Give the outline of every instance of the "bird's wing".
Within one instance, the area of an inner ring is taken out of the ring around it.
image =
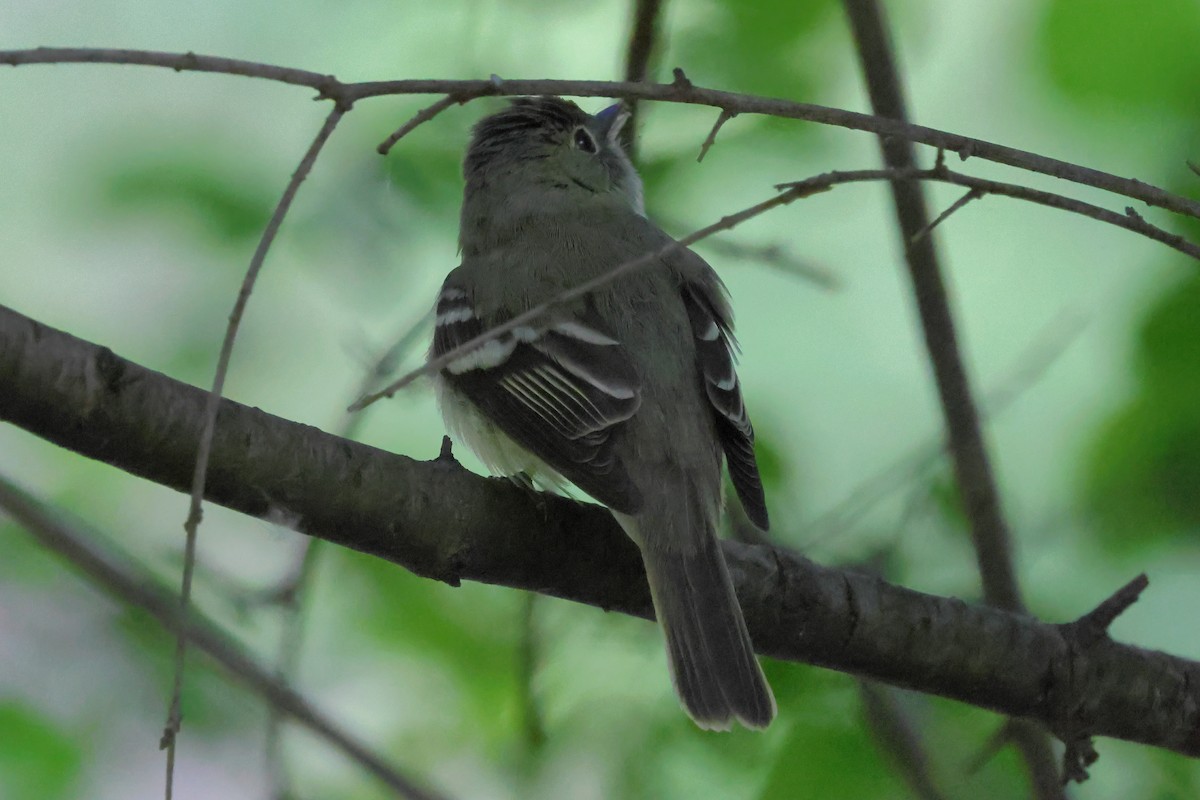
[[[708,282],[689,280],[683,283],[681,292],[694,335],[697,363],[714,416],[733,485],[749,519],[762,530],[767,530],[769,523],[765,499],[754,451],[754,432],[743,401],[735,366],[737,343],[732,331],[732,322],[722,295],[723,287],[714,274]]]
[[[641,402],[639,379],[624,347],[610,334],[596,314],[587,308],[569,316],[551,316],[543,323],[518,327],[462,354],[448,363],[441,376],[475,405],[498,428],[593,497],[616,511],[632,515],[641,508],[641,496],[616,454],[610,436],[614,428],[635,414]],[[448,281],[443,287],[437,303],[432,357],[440,357],[486,331],[468,292]]]

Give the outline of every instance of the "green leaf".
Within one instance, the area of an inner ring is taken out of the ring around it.
[[[676,59],[698,83],[724,86],[737,91],[793,98],[809,96],[820,82],[825,64],[813,57],[813,49],[805,47],[805,40],[820,30],[822,23],[830,19],[835,6],[832,0],[809,0],[805,2],[788,2],[784,0],[724,0],[714,8],[715,18],[702,25],[685,27],[680,36]]]
[[[0,702],[0,752],[0,794],[11,800],[52,800],[76,795],[71,791],[75,786],[82,763],[82,754],[78,746],[65,734],[43,717],[23,706],[11,701]]]

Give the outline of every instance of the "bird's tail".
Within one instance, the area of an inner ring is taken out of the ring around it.
[[[749,728],[764,729],[776,714],[776,702],[757,660],[714,530],[695,531],[686,537],[686,547],[675,536],[663,537],[665,530],[655,530],[655,513],[639,515],[635,531],[625,527],[641,548],[656,613],[663,630],[673,684],[686,713],[703,729],[730,730],[734,717]],[[659,519],[665,525],[680,525],[680,519]]]

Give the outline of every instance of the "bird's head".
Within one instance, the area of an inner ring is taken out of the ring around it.
[[[484,199],[493,208],[509,202],[535,211],[543,206],[548,212],[561,207],[586,207],[592,203],[622,202],[642,214],[642,182],[619,144],[619,133],[629,114],[619,103],[590,116],[572,102],[553,96],[517,98],[507,108],[478,122],[464,163],[467,199]]]

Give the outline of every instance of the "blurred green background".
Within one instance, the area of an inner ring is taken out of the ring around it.
[[[852,677],[782,662],[767,665],[782,711],[767,734],[704,735],[686,722],[670,690],[657,631],[647,623],[496,587],[447,588],[359,555],[327,548],[313,576],[297,684],[321,706],[420,778],[459,798],[901,798],[915,796],[866,726],[860,687]],[[1183,610],[1200,602],[1200,369],[1200,279],[1193,263],[1160,245],[1100,223],[998,197],[972,202],[938,230],[973,379],[990,410],[987,427],[1030,609],[1047,621],[1071,620],[1143,569],[1152,587],[1113,628],[1119,640],[1200,659],[1200,635]],[[182,380],[208,386],[227,315],[265,219],[326,111],[305,90],[249,79],[133,67],[29,66],[0,72],[0,303]],[[726,245],[774,246],[840,280],[836,291],[715,245],[699,247],[728,282],[739,317],[743,382],[763,448],[775,537],[828,564],[873,562],[892,580],[929,592],[977,599],[975,564],[937,447],[940,419],[883,185],[851,185],[776,211],[723,237]],[[333,431],[369,363],[424,314],[455,255],[460,158],[471,126],[495,101],[453,108],[412,134],[385,160],[373,147],[431,97],[367,100],[345,119],[299,194],[250,303],[225,391],[232,399]],[[1191,0],[1136,4],[1121,0],[893,0],[892,12],[914,120],[1200,195],[1200,180],[1184,163],[1200,160],[1200,5]],[[619,78],[631,11],[628,1],[420,3],[407,0],[280,4],[251,0],[185,4],[16,0],[0,5],[0,49],[78,45],[200,52],[334,73],[344,81],[414,77]],[[104,598],[0,514],[0,797],[18,799],[159,797],[164,760],[156,747],[167,700],[171,641],[149,620]],[[709,108],[643,105],[640,153],[650,212],[679,234],[770,196],[774,183],[878,164],[877,143],[868,134],[745,116],[730,121],[702,165],[694,157],[717,113]],[[839,3],[666,0],[659,78],[680,65],[697,84],[859,109],[867,107]],[[6,425],[0,428],[0,473],[78,517],[172,583],[180,565],[186,497],[80,458]],[[260,599],[296,568],[301,537],[209,506],[200,536],[197,602],[272,664],[287,615]],[[268,798],[278,787],[263,758],[266,709],[193,654],[189,667],[177,797]],[[1009,749],[972,771],[969,765],[1001,723],[996,715],[928,697],[897,693],[895,699],[922,736],[945,797],[1027,797],[1021,762]],[[1103,739],[1090,782],[1071,791],[1076,798],[1193,798],[1200,789],[1198,765],[1168,753]],[[283,763],[299,798],[381,798],[380,786],[313,737],[287,729]],[[418,459],[436,456],[442,429],[426,387],[371,408],[358,438]],[[974,160],[963,171],[1058,190],[1122,211],[1129,202]],[[1139,208],[1150,219],[1197,238],[1198,226]],[[931,186],[934,209],[947,207],[961,191]]]

